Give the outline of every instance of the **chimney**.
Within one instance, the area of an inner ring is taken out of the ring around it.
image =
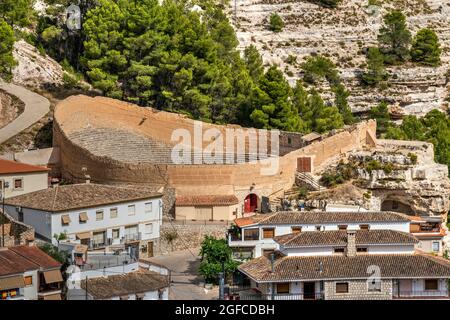
[[[347,249],[346,251],[347,257],[352,257],[356,256],[356,230],[347,230]]]
[[[89,184],[91,179],[90,175],[85,175],[85,180],[86,178],[85,183],[88,184]]]

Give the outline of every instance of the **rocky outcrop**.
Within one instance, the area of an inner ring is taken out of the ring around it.
[[[13,53],[15,59],[17,60],[18,64],[13,70],[13,82],[20,85],[33,87],[34,88],[51,87],[60,86],[63,82],[63,69],[59,64],[48,56],[42,54],[33,46],[23,40],[15,42]]]
[[[229,12],[230,20],[234,23],[241,49],[253,44],[258,48],[267,64],[274,63],[278,64],[292,84],[302,76],[300,65],[309,54],[321,54],[327,56],[336,63],[345,84],[351,91],[349,102],[354,112],[363,112],[383,100],[387,101],[391,106],[400,108],[403,114],[423,115],[434,108],[446,109],[447,83],[446,73],[450,66],[450,52],[448,48],[450,41],[450,0],[414,0],[380,1],[381,7],[369,6],[367,0],[345,0],[335,9],[324,8],[306,0],[287,1],[277,0],[239,0],[235,9],[235,2],[231,2]],[[420,28],[429,27],[436,30],[443,50],[441,67],[435,68],[428,68],[410,64],[387,69],[391,75],[387,88],[375,89],[361,87],[357,76],[364,70],[365,58],[364,49],[377,44],[377,35],[382,23],[382,16],[392,8],[400,8],[407,16],[408,27],[414,35]],[[269,16],[276,11],[285,21],[285,27],[281,33],[274,33],[267,29]],[[330,98],[329,90],[325,87],[324,98]],[[296,62],[286,58],[296,56]]]

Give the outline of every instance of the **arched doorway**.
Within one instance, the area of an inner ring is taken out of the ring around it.
[[[258,203],[258,198],[256,194],[252,193],[250,194],[248,194],[244,200],[244,213],[248,213],[253,212],[257,209]]]

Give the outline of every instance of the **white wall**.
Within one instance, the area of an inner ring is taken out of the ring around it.
[[[24,272],[23,277],[30,276],[32,276],[32,285],[30,286],[26,286],[20,290],[23,290],[23,293],[25,300],[37,300],[38,298],[39,279],[37,270],[32,270],[34,271],[30,271]]]
[[[2,180],[9,183],[9,188],[5,189],[5,198],[8,198],[40,190],[48,188],[48,172],[36,172],[34,173],[21,173],[4,175],[0,175],[0,180]],[[23,189],[14,189],[14,179],[23,179]]]
[[[142,240],[146,240],[159,238],[161,221],[162,217],[161,198],[154,198],[132,202],[122,203],[64,212],[51,213],[27,208],[22,208],[24,218],[23,222],[34,227],[36,232],[46,238],[51,240],[56,246],[57,242],[52,235],[66,232],[71,240],[75,240],[77,233],[86,232],[96,230],[107,230],[107,236],[112,238],[112,228],[119,228],[119,238],[125,235],[125,226],[138,224],[138,231],[141,232]],[[14,218],[18,220],[18,214],[15,206],[5,206],[6,211]],[[86,212],[89,220],[85,223],[79,223],[79,213]],[[69,215],[71,222],[67,225],[62,225],[61,216]],[[110,208],[118,208],[117,218],[110,218]],[[145,233],[145,224],[153,223],[152,234]],[[128,205],[135,204],[135,215],[128,215]],[[103,220],[96,221],[96,210],[103,210]],[[145,203],[152,202],[152,211],[149,213],[145,213]]]
[[[303,247],[289,248],[284,248],[280,246],[280,250],[285,254],[289,256],[316,256],[333,255],[334,247],[332,246]],[[371,245],[363,246],[368,248],[367,254],[414,254],[414,244],[408,244],[406,245]],[[338,247],[343,247],[341,246],[335,246]]]

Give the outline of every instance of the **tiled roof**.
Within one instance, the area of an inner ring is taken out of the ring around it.
[[[40,172],[44,172],[49,171],[49,169],[45,167],[32,165],[27,164],[8,160],[4,159],[0,159],[0,175],[2,174],[23,173]]]
[[[57,261],[53,258],[37,247],[35,246],[27,246],[24,245],[20,246],[10,247],[9,249],[34,263],[44,270],[46,269],[59,268],[61,267],[61,263]]]
[[[358,223],[381,222],[409,222],[409,219],[399,213],[386,211],[374,212],[347,212],[299,211],[296,212],[292,211],[276,212],[274,214],[253,216],[261,220],[255,220],[255,224],[266,225],[289,224],[312,224],[335,223]],[[261,219],[261,217],[266,217]]]
[[[190,196],[186,195],[181,196],[176,196],[176,206],[191,206],[200,205],[221,206],[237,204],[240,203],[236,196],[232,195],[192,195]]]
[[[140,271],[117,275],[88,279],[88,292],[96,299],[105,299],[124,295],[154,291],[168,286],[169,284],[168,277],[151,271],[142,270]],[[81,288],[86,289],[86,280],[81,280]]]
[[[0,276],[13,275],[13,274],[22,273],[26,271],[40,269],[49,269],[58,268],[62,265],[57,261],[35,246],[14,246],[16,247],[0,248]]]
[[[153,192],[143,188],[138,188],[119,186],[94,184],[93,183],[84,184],[62,185],[9,198],[5,200],[6,204],[51,212],[65,211],[74,209],[78,209],[123,202],[146,199],[161,196],[160,193]]]
[[[341,246],[347,244],[347,230],[335,230],[333,231],[309,231],[274,237],[275,241],[281,244],[285,247],[300,247],[309,246],[332,245]],[[367,244],[414,244],[418,242],[416,238],[408,233],[391,230],[356,230],[356,244],[360,245]]]
[[[442,259],[420,254],[376,255],[367,254],[348,257],[343,255],[321,256],[285,256],[275,260],[274,267],[274,271],[272,274],[270,260],[264,256],[254,259],[239,266],[238,269],[250,277],[259,282],[264,281],[288,281],[340,279],[367,279],[370,274],[367,273],[368,267],[374,265],[380,268],[381,278],[421,278],[425,277],[444,278],[450,278],[450,262],[446,261]]]

